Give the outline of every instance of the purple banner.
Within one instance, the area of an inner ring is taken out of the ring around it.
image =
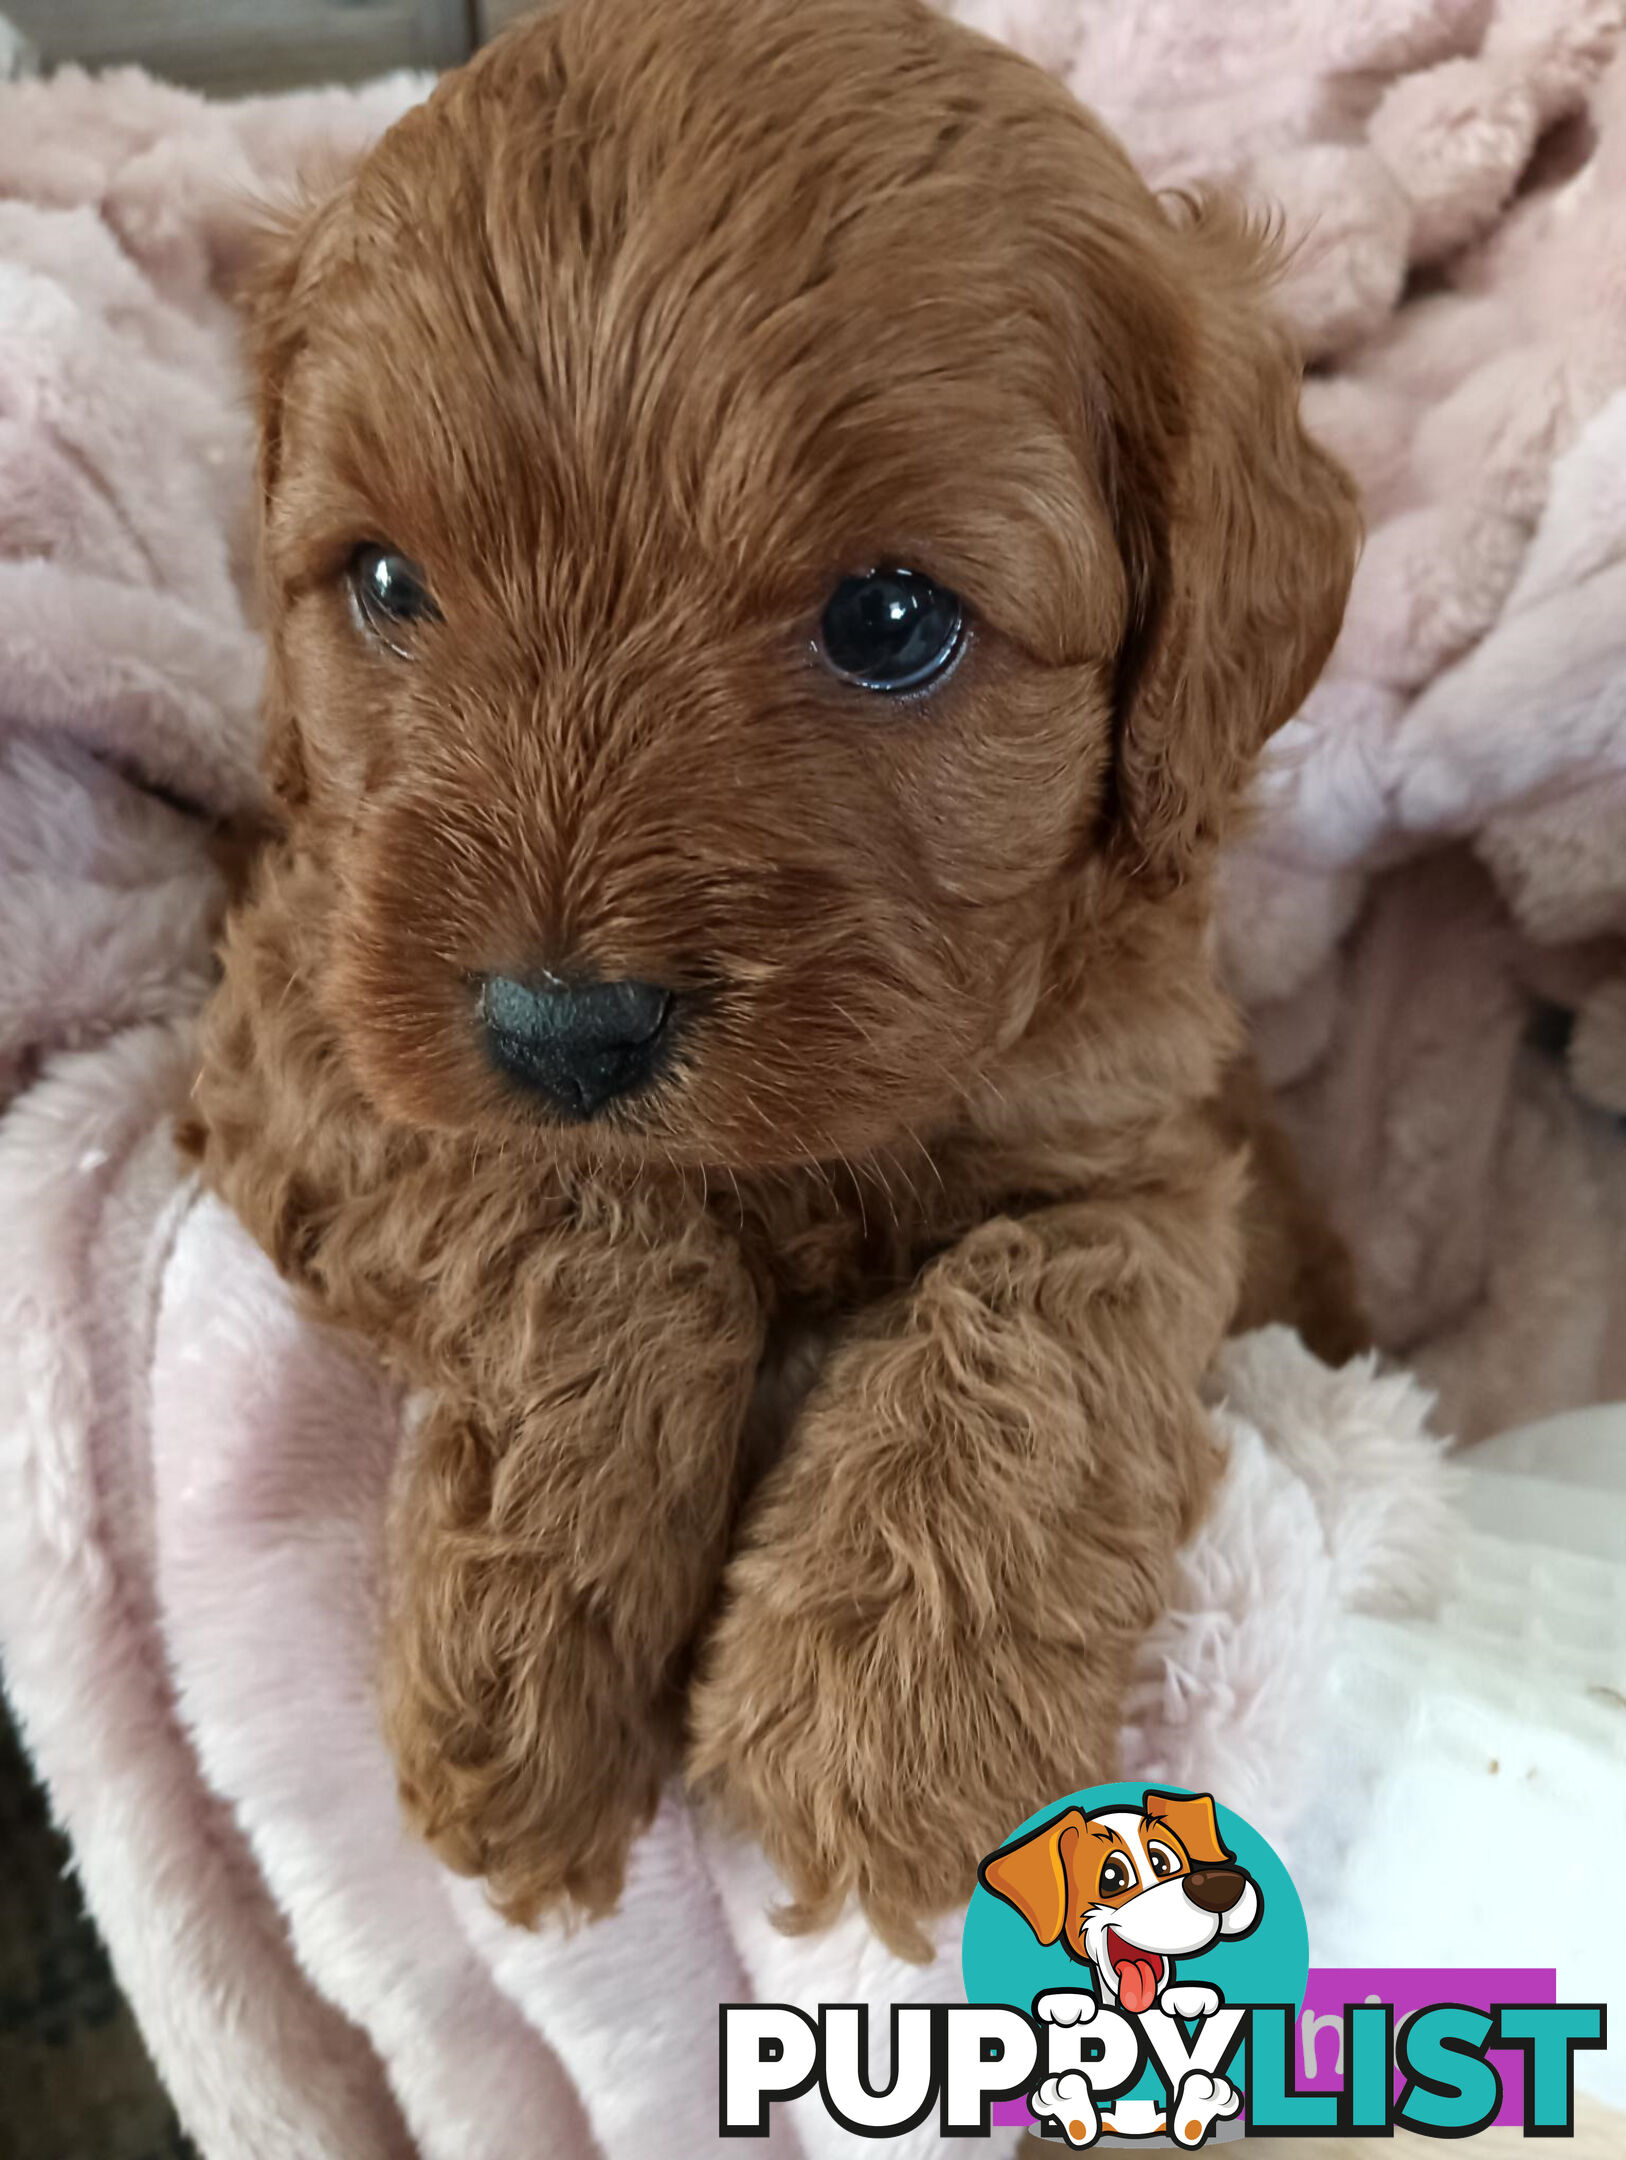
[[[1410,2013],[1433,2004],[1456,2003],[1487,2012],[1496,2003],[1553,2004],[1557,1999],[1554,1968],[1311,1968],[1304,2004],[1296,2021],[1294,2070],[1299,2089],[1310,2092],[1342,2089],[1342,2014],[1345,2005],[1373,2000],[1393,2004],[1396,2032]],[[1523,2124],[1524,2059],[1519,2049],[1491,2050],[1488,2055],[1502,2078],[1503,2104],[1494,2121],[1499,2125]],[[1403,2079],[1396,2072],[1395,2089],[1397,2095]]]

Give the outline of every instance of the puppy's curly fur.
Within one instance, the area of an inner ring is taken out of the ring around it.
[[[271,666],[267,736],[281,825],[229,927],[197,1100],[207,1174],[321,1314],[370,1338],[423,1401],[393,1509],[382,1699],[409,1809],[427,1836],[515,1916],[615,1901],[629,1844],[676,1765],[763,1840],[810,1923],[853,1891],[895,1943],[969,1888],[976,1860],[1044,1799],[1111,1772],[1125,1674],[1216,1472],[1197,1387],[1240,1298],[1244,1164],[1222,1095],[1238,1032],[1209,960],[1211,866],[1257,750],[1308,689],[1338,628],[1357,537],[1350,485],[1300,431],[1295,357],[1264,311],[1269,246],[1221,201],[1156,202],[1103,129],[1041,72],[907,0],[564,0],[443,82],[330,197],[291,222],[255,291]],[[489,1061],[475,1011],[481,979],[545,968],[683,991],[691,1017],[658,1080],[584,1125],[556,1121]],[[965,597],[972,629],[962,660],[931,694],[889,702],[835,680],[810,652],[834,580],[877,561],[914,564]],[[439,608],[385,651],[351,617],[344,566],[369,541],[416,558]],[[1277,1254],[1281,1298],[1322,1295]]]

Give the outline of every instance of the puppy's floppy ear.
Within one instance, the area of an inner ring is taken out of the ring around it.
[[[1207,1794],[1181,1796],[1147,1789],[1143,1798],[1143,1809],[1148,1818],[1165,1824],[1179,1840],[1195,1867],[1221,1866],[1235,1860],[1221,1838],[1213,1799]]]
[[[1117,512],[1136,619],[1121,662],[1115,781],[1121,838],[1135,867],[1175,883],[1205,842],[1221,834],[1266,738],[1297,710],[1327,658],[1340,626],[1359,543],[1360,525],[1353,482],[1307,435],[1298,416],[1301,366],[1289,336],[1269,314],[1274,248],[1269,236],[1221,198],[1165,203],[1170,251],[1165,264],[1184,305],[1186,335],[1142,357],[1138,393],[1113,420]]]
[[[331,253],[339,197],[334,192],[261,215],[233,281],[233,297],[243,317],[249,357],[255,380],[258,514],[262,545],[282,471],[285,400],[290,376],[305,341],[308,307],[324,261]],[[280,678],[278,655],[273,641],[264,707],[265,741],[263,760],[272,794],[289,808],[305,800],[307,785],[302,749]]]
[[[1073,1808],[984,1860],[978,1874],[985,1887],[1020,1913],[1042,1945],[1051,1946],[1062,1934],[1068,1906],[1068,1866],[1086,1819],[1077,1808]]]

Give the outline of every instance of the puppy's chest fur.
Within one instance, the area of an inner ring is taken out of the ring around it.
[[[751,1430],[769,1453],[836,1342],[864,1316],[903,1294],[935,1257],[989,1219],[1105,1191],[1124,1197],[1217,1150],[1200,1108],[1187,1103],[1175,1117],[1087,1116],[1092,1091],[1074,1072],[1066,1042],[1001,1068],[998,1098],[966,1103],[951,1130],[857,1166],[816,1164],[748,1175],[685,1170],[631,1155],[587,1161],[549,1147],[493,1149],[464,1134],[415,1131],[381,1122],[355,1083],[323,1005],[323,909],[314,901],[307,865],[272,852],[253,900],[235,912],[228,929],[225,978],[207,1019],[192,1141],[210,1178],[284,1273],[330,1318],[359,1331],[416,1384],[442,1385],[477,1355],[478,1314],[496,1317],[534,1282],[533,1255],[541,1245],[680,1242],[744,1263],[762,1309],[764,1341]]]

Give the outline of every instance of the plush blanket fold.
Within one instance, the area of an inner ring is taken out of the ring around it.
[[[953,2001],[961,1996],[953,1922],[931,1967],[900,1965],[852,1919],[820,1939],[786,1938],[772,1924],[779,1891],[758,1854],[724,1843],[673,1797],[638,1850],[621,1910],[576,1934],[512,1931],[402,1831],[370,1688],[378,1535],[400,1405],[350,1345],[305,1323],[241,1227],[183,1176],[168,1132],[189,1072],[185,1028],[157,1023],[58,1062],[16,1107],[0,1173],[0,1204],[30,1257],[28,1285],[7,1272],[3,1323],[30,1354],[0,1381],[0,1475],[22,1500],[0,1527],[0,1618],[10,1692],[73,1840],[86,1890],[181,2115],[209,2154],[605,2155],[699,2155],[716,2141],[716,2008],[721,2001]],[[1215,1785],[1290,1848],[1293,1818],[1316,1791],[1327,1738],[1318,1701],[1350,1614],[1402,1612],[1425,1599],[1447,1534],[1443,1475],[1416,1385],[1362,1366],[1330,1374],[1282,1332],[1239,1343],[1216,1378],[1216,1422],[1231,1462],[1216,1514],[1184,1558],[1175,1604],[1146,1647],[1125,1744],[1131,1775]],[[814,2160],[854,2149],[821,2112],[799,2105],[775,2141]],[[898,2149],[936,2151],[927,2132]]]
[[[253,200],[342,161],[423,90],[417,81],[216,107],[128,72],[96,82],[74,73],[0,90],[0,1149],[0,1639],[6,1682],[117,1967],[183,2118],[208,2156],[689,2156],[716,2144],[715,2009],[721,2000],[952,2000],[960,1989],[953,1923],[931,1968],[900,1967],[853,1920],[814,1940],[782,1936],[761,1857],[724,1843],[672,1795],[638,1853],[623,1911],[575,1934],[511,1932],[402,1834],[369,1689],[380,1503],[400,1407],[352,1348],[303,1322],[243,1232],[192,1184],[173,1146],[220,900],[211,821],[254,804],[259,651],[252,598],[246,410],[227,293]],[[1626,0],[1254,0],[1218,11],[1201,0],[963,0],[957,12],[1024,46],[1106,111],[1160,184],[1229,180],[1278,203],[1291,256],[1282,298],[1315,364],[1307,410],[1364,483],[1371,535],[1346,633],[1326,679],[1274,750],[1252,835],[1228,864],[1224,952],[1305,1155],[1345,1224],[1384,1341],[1440,1392],[1444,1428],[1472,1434],[1625,1387],[1626,1045],[1626,63],[1614,62]],[[1228,1478],[1145,1655],[1123,1738],[1127,1773],[1215,1787],[1293,1853],[1334,1778],[1326,1675],[1430,1593],[1447,1546],[1445,1480],[1416,1383],[1368,1363],[1332,1374],[1277,1332],[1232,1346],[1212,1390]],[[774,2146],[813,2159],[859,2148],[802,2103],[776,2123]]]

